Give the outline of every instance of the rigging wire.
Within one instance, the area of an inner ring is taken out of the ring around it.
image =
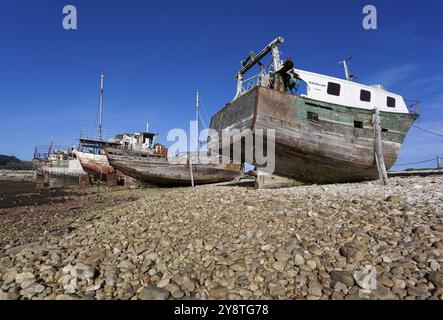
[[[201,121],[203,124],[205,128],[206,130],[207,128],[206,124],[200,112],[199,113],[199,114]]]
[[[421,127],[417,126],[413,124],[412,127],[413,125],[413,127],[426,132],[440,137],[443,137],[443,134],[442,134],[428,130]]]
[[[200,99],[202,108],[200,108],[204,111],[204,115],[207,121],[209,120],[209,118],[206,111],[205,102],[204,104],[203,99],[200,93]],[[206,129],[207,129],[207,127],[203,119],[201,112],[200,111],[200,116],[203,123]]]
[[[416,164],[418,164],[430,162],[432,161],[432,162],[436,161],[436,158],[431,159],[422,161],[407,163],[401,164],[397,164],[392,167],[396,167],[401,166],[406,166]]]

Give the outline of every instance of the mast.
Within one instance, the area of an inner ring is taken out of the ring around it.
[[[351,60],[351,57],[349,57],[339,62],[338,64],[342,64],[344,67],[345,74],[346,78],[348,81],[352,81],[354,77],[354,75],[350,74],[348,63],[349,60]]]
[[[196,122],[197,140],[197,146],[196,144],[197,152],[197,157],[199,157],[199,91],[197,88],[196,95]]]
[[[103,108],[103,103],[104,85],[104,74],[102,70],[100,77],[100,102],[99,121],[99,140],[102,141],[103,139],[102,130],[102,126]]]

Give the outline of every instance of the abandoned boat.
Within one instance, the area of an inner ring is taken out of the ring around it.
[[[377,179],[379,175],[374,154],[374,132],[373,115],[377,113],[380,119],[383,157],[387,170],[394,164],[409,128],[418,117],[417,111],[418,101],[408,107],[402,96],[389,92],[379,85],[371,86],[359,84],[353,81],[346,61],[344,61],[346,80],[332,77],[295,68],[291,60],[281,61],[278,47],[284,40],[280,37],[273,41],[257,55],[252,54],[242,63],[242,67],[237,76],[237,93],[234,99],[226,105],[211,118],[210,128],[214,130],[208,141],[208,148],[245,161],[245,149],[242,145],[240,154],[233,154],[230,150],[236,142],[247,141],[248,135],[256,139],[258,131],[263,130],[265,136],[268,129],[275,130],[275,159],[271,166],[273,170],[269,172],[263,169],[265,175],[290,178],[298,181],[312,183],[325,183],[346,182]],[[244,81],[243,75],[256,64],[260,64],[260,73]],[[222,141],[223,132],[235,129],[239,130],[231,134],[227,143]],[[255,165],[259,176],[263,167],[254,157],[249,163]],[[270,52],[272,56],[266,68],[262,61]],[[265,138],[265,147],[270,144]]]
[[[82,183],[82,181],[88,181],[88,175],[83,169],[79,161],[74,156],[70,148],[55,147],[51,144],[48,149],[39,147],[35,148],[33,160],[33,165],[37,173],[37,182],[41,181],[41,187],[47,186],[52,187],[60,187],[72,185],[78,185]]]
[[[111,165],[125,174],[131,177],[153,185],[168,186],[184,186],[225,182],[239,179],[242,175],[242,165],[239,163],[230,163],[230,159],[224,159],[217,154],[213,155],[207,152],[200,152],[197,140],[197,150],[194,152],[185,152],[173,157],[168,157],[168,149],[162,145],[156,144],[150,145],[147,149],[139,150],[134,148],[129,145],[124,144],[125,147],[120,149],[110,148],[106,148],[106,154]],[[199,115],[199,94],[197,89],[196,108],[197,138],[199,131],[198,125]]]
[[[216,183],[231,181],[241,177],[241,164],[222,163],[220,156],[209,156],[206,154],[189,153],[167,159],[166,157],[160,155],[132,152],[128,150],[120,149],[106,148],[106,154],[110,164],[116,169],[131,177],[153,185],[166,186],[185,186]]]
[[[117,147],[119,143],[117,142],[109,142],[104,140],[102,124],[103,122],[103,105],[104,83],[104,75],[102,71],[100,78],[100,91],[99,114],[99,123],[98,130],[86,128],[87,129],[82,128],[80,132],[79,144],[76,150],[73,151],[74,155],[80,162],[84,170],[96,180],[103,181],[111,180],[109,181],[112,185],[112,180],[116,180],[116,176],[121,176],[121,173],[115,172],[114,168],[110,165],[104,152],[104,147],[109,145]]]

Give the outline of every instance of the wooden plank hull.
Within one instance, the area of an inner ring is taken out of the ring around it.
[[[126,175],[144,182],[155,185],[166,186],[187,186],[191,185],[191,173],[189,163],[172,163],[162,157],[144,157],[125,154],[118,154],[108,150],[107,155],[110,164],[116,169],[121,171]],[[204,163],[196,163],[192,165],[192,170],[195,184],[206,184],[230,181],[240,178],[242,174],[241,169],[241,164]]]
[[[227,128],[240,130],[251,129],[252,135],[255,129],[275,129],[275,169],[273,174],[284,176],[307,182],[323,183],[346,182],[377,179],[378,174],[374,156],[374,142],[372,122],[372,110],[347,107],[318,101],[261,87],[257,87],[230,103],[211,118],[211,129],[215,129],[219,135],[219,146],[221,146],[222,130]],[[408,130],[418,116],[413,114],[407,114],[380,112],[381,125],[384,130],[382,134],[384,158],[387,170],[393,165],[397,158],[402,143]],[[363,128],[354,127],[354,120],[363,123]],[[308,113],[317,115],[318,120],[308,119]],[[241,138],[234,135],[233,142]],[[223,153],[223,148],[219,147],[218,152]],[[213,146],[210,137],[209,148]],[[241,157],[244,157],[244,149],[242,149]]]

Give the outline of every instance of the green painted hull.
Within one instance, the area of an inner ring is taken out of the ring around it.
[[[374,155],[374,134],[372,124],[372,110],[361,109],[326,103],[261,87],[256,87],[227,105],[211,118],[211,128],[218,132],[220,139],[222,130],[226,128],[242,130],[247,129],[275,129],[275,174],[307,182],[324,183],[345,182],[378,179],[378,175]],[[385,129],[382,133],[384,159],[388,170],[395,162],[405,137],[412,123],[417,119],[418,115],[411,114],[380,112],[381,127]],[[355,122],[363,124],[363,128],[356,127]],[[210,137],[209,147],[213,146],[212,142]],[[219,152],[225,151],[219,147]],[[244,158],[244,149],[242,154]]]

